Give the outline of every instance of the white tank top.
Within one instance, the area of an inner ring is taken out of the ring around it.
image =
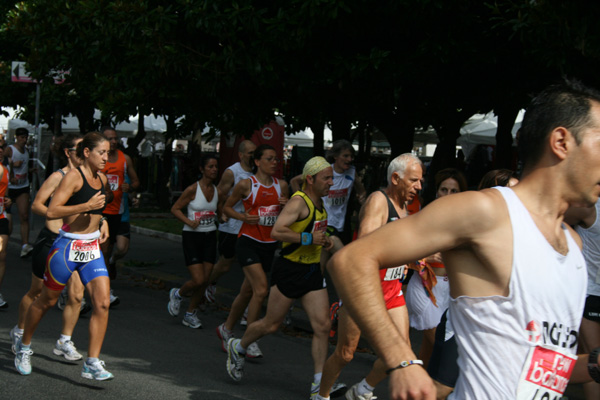
[[[583,252],[587,267],[588,282],[587,291],[588,295],[600,296],[600,199],[595,203],[596,214],[596,218],[593,224],[588,229],[577,225],[576,230],[583,240]]]
[[[214,194],[212,200],[208,203],[198,181],[197,185],[195,197],[187,206],[187,215],[190,220],[199,220],[200,224],[194,230],[186,224],[184,224],[183,229],[185,231],[200,232],[207,232],[216,230],[216,213],[218,201],[218,195],[216,187],[213,184]]]
[[[9,189],[18,189],[25,188],[29,186],[28,172],[29,166],[29,154],[26,148],[24,153],[20,152],[16,146],[12,145],[8,146],[12,149],[12,158],[11,156],[13,162],[23,161],[20,167],[13,167],[13,175],[17,181],[14,185],[9,182]]]
[[[348,170],[340,174],[333,170],[333,184],[330,188],[328,196],[322,198],[328,217],[328,225],[336,228],[339,232],[343,231],[346,212],[350,196],[355,179],[355,167],[351,166]]]
[[[458,348],[459,377],[455,389],[449,399],[542,399],[546,392],[550,399],[561,398],[555,389],[564,389],[575,363],[579,327],[584,308],[586,281],[586,270],[583,255],[567,229],[563,227],[569,249],[566,256],[556,252],[536,226],[528,211],[513,191],[509,188],[497,187],[506,201],[513,232],[513,257],[508,296],[470,297],[464,295],[450,301],[450,310]],[[558,365],[553,381],[551,371],[554,364]],[[541,344],[551,348],[545,351]]]
[[[238,162],[227,168],[233,172],[234,178],[234,183],[228,194],[229,197],[232,192],[234,186],[242,180],[250,178],[253,172],[244,170],[239,162]],[[233,218],[229,218],[226,222],[219,224],[219,230],[228,233],[237,235],[243,222]],[[244,208],[241,199],[233,207],[234,210],[241,213],[244,213]]]

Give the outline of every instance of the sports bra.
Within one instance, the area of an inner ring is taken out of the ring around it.
[[[80,168],[78,166],[77,170],[81,175],[83,180],[83,184],[80,190],[74,193],[68,200],[65,205],[69,206],[74,205],[83,204],[90,200],[99,190],[101,194],[105,195],[105,189],[103,184],[100,189],[95,189],[90,186]],[[89,211],[88,214],[101,214],[106,206],[106,202],[103,207],[99,209]]]

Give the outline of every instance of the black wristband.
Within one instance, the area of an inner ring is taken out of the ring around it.
[[[405,368],[411,365],[423,365],[423,361],[421,360],[412,360],[408,361],[403,361],[397,366],[393,368],[388,369],[384,372],[388,375],[393,371],[399,369]]]
[[[588,360],[588,371],[590,376],[595,382],[600,383],[600,368],[598,364],[598,358],[600,354],[600,347],[599,347],[590,352]]]

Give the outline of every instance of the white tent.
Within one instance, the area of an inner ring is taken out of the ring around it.
[[[306,128],[306,129],[295,133],[290,135],[285,135],[284,141],[285,145],[289,145],[291,146],[296,145],[300,147],[314,147],[314,134],[310,128]],[[324,144],[326,147],[331,145],[332,141],[332,131],[325,125],[324,132]]]
[[[465,154],[468,155],[475,146],[479,144],[490,145],[496,145],[496,140],[495,136],[498,128],[498,117],[492,112],[485,114],[474,114],[464,125],[460,131],[461,135],[456,142],[463,148]],[[525,110],[520,110],[515,120],[512,130],[513,144],[515,144],[516,133],[520,128],[525,112]]]

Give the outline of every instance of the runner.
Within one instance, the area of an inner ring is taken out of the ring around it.
[[[20,256],[25,257],[33,250],[33,246],[29,242],[29,209],[30,205],[29,166],[29,153],[26,147],[29,134],[27,128],[17,128],[15,134],[16,140],[14,145],[8,146],[5,152],[5,157],[9,159],[10,168],[9,195],[13,203],[17,205],[20,223],[20,231],[22,242],[22,246]],[[10,230],[13,230],[11,225]]]
[[[219,224],[218,242],[219,258],[213,269],[210,278],[210,283],[206,290],[205,295],[209,302],[214,302],[216,293],[216,284],[218,279],[223,275],[228,272],[235,257],[235,247],[239,231],[242,225],[242,221],[222,215],[223,222]],[[238,150],[238,154],[240,161],[227,168],[224,172],[219,182],[217,189],[221,195],[219,200],[223,205],[232,192],[234,186],[244,179],[248,179],[252,174],[252,157],[256,147],[254,143],[248,140],[244,140],[239,145]],[[244,208],[241,200],[233,206],[235,211],[242,213]]]
[[[12,353],[16,353],[16,344],[23,334],[27,313],[35,298],[42,292],[44,275],[47,257],[63,223],[62,219],[56,219],[52,220],[46,219],[45,225],[40,232],[32,253],[32,276],[30,289],[23,297],[19,306],[18,324],[10,331]],[[84,291],[84,287],[76,270],[69,280],[67,286],[69,293],[69,299],[64,306],[62,331],[53,351],[56,355],[64,356],[67,360],[72,361],[81,359],[82,355],[78,353],[71,338],[81,310]],[[70,170],[75,169],[81,165],[81,160],[76,155],[76,147],[83,137],[79,134],[71,134],[62,139],[61,148],[62,152],[61,157],[68,164],[63,168],[59,169],[49,176],[39,190],[32,204],[32,209],[36,214],[46,217],[47,205],[62,179]]]
[[[360,212],[358,238],[362,237],[388,223],[409,215],[407,203],[416,198],[421,187],[423,170],[421,161],[411,154],[407,153],[394,158],[388,167],[388,185],[386,189],[374,192],[367,199]],[[359,328],[349,315],[345,307],[340,307],[338,326],[338,339],[335,351],[328,359],[325,364],[323,376],[319,393],[315,398],[321,400],[330,399],[330,389],[342,370],[352,359],[358,345],[361,333]],[[404,340],[409,341],[408,330],[408,315],[402,289],[402,282],[406,274],[406,266],[404,265],[380,271],[381,286],[383,290],[387,309],[389,314]],[[360,382],[352,386],[346,393],[346,398],[350,400],[372,399],[375,386],[386,378],[385,367],[381,361],[377,360],[369,374]]]
[[[244,360],[250,345],[262,337],[277,331],[294,299],[301,299],[313,329],[312,354],[314,365],[314,378],[311,387],[311,399],[317,394],[320,385],[323,366],[327,354],[330,323],[328,316],[328,296],[320,262],[321,247],[328,248],[333,244],[326,234],[327,216],[321,197],[325,196],[332,185],[333,172],[331,167],[323,157],[314,157],[306,163],[303,172],[303,190],[295,193],[285,207],[275,223],[271,235],[275,239],[282,241],[282,255],[277,258],[274,267],[267,309],[265,317],[249,325],[242,339],[229,338],[227,345],[228,354],[227,369],[232,379],[239,381],[243,376]]]
[[[586,381],[591,377],[584,373],[588,358],[575,356],[579,327],[585,299],[586,274],[585,261],[579,249],[581,242],[578,236],[563,223],[563,215],[569,205],[594,205],[600,192],[600,93],[573,82],[548,88],[534,99],[523,120],[519,142],[524,163],[522,180],[514,189],[502,187],[475,192],[465,192],[437,200],[417,214],[388,225],[352,243],[336,254],[328,267],[339,292],[350,312],[386,365],[390,377],[391,399],[434,399],[435,391],[431,380],[386,312],[378,282],[377,269],[408,263],[441,250],[451,284],[450,310],[459,350],[459,378],[451,399],[527,399],[560,397],[574,369],[574,381]],[[539,378],[548,374],[554,376],[555,388],[549,388],[548,381]]]
[[[40,295],[31,305],[27,314],[23,336],[18,342],[15,363],[17,371],[23,375],[29,375],[31,371],[31,341],[36,328],[45,314],[56,302],[61,291],[75,270],[79,272],[81,279],[92,299],[93,311],[90,321],[88,357],[83,365],[82,378],[101,380],[113,379],[113,374],[105,370],[103,361],[98,359],[107,327],[110,301],[110,282],[99,244],[108,238],[108,228],[101,214],[105,206],[107,198],[106,191],[107,179],[100,171],[105,165],[108,158],[109,143],[104,136],[96,132],[92,132],[85,135],[82,141],[78,144],[76,154],[83,161],[83,165],[75,170],[71,170],[62,180],[55,192],[47,211],[47,219],[63,219],[63,224],[48,256],[44,278],[44,286]]]
[[[6,196],[9,180],[9,169],[0,163],[0,286],[1,288],[6,269],[6,252],[8,244],[9,234],[9,223],[5,209],[11,205],[11,199]],[[7,308],[8,304],[0,293],[0,309]]]
[[[191,297],[189,306],[182,322],[186,326],[193,328],[201,328],[202,324],[197,315],[197,309],[204,295],[205,289],[216,258],[217,243],[216,234],[216,219],[221,210],[216,208],[219,203],[218,191],[213,182],[218,178],[218,161],[215,156],[207,155],[200,160],[200,169],[202,176],[200,180],[186,188],[170,210],[175,217],[184,223],[182,235],[183,250],[189,272],[192,278],[186,282],[180,289],[174,288],[170,291],[170,300],[168,304],[168,311],[174,317],[179,315],[180,304],[183,297]],[[181,211],[183,207],[187,207],[187,216]]]
[[[233,331],[235,324],[242,316],[244,310],[248,305],[248,325],[258,319],[264,300],[268,294],[267,274],[270,270],[277,244],[276,240],[271,237],[271,232],[281,209],[288,200],[288,186],[286,182],[273,177],[277,169],[278,160],[276,152],[272,146],[264,144],[257,147],[253,157],[255,168],[255,174],[248,179],[242,180],[235,186],[232,194],[227,200],[224,207],[224,213],[229,217],[243,221],[238,237],[235,253],[244,272],[245,278],[240,288],[240,292],[233,302],[226,322],[217,328],[217,334],[221,341],[222,348],[225,352],[228,339],[233,337]],[[262,353],[256,343],[252,343],[248,349],[247,356],[253,358],[262,358]],[[239,200],[243,200],[244,213],[237,212],[232,208]]]

